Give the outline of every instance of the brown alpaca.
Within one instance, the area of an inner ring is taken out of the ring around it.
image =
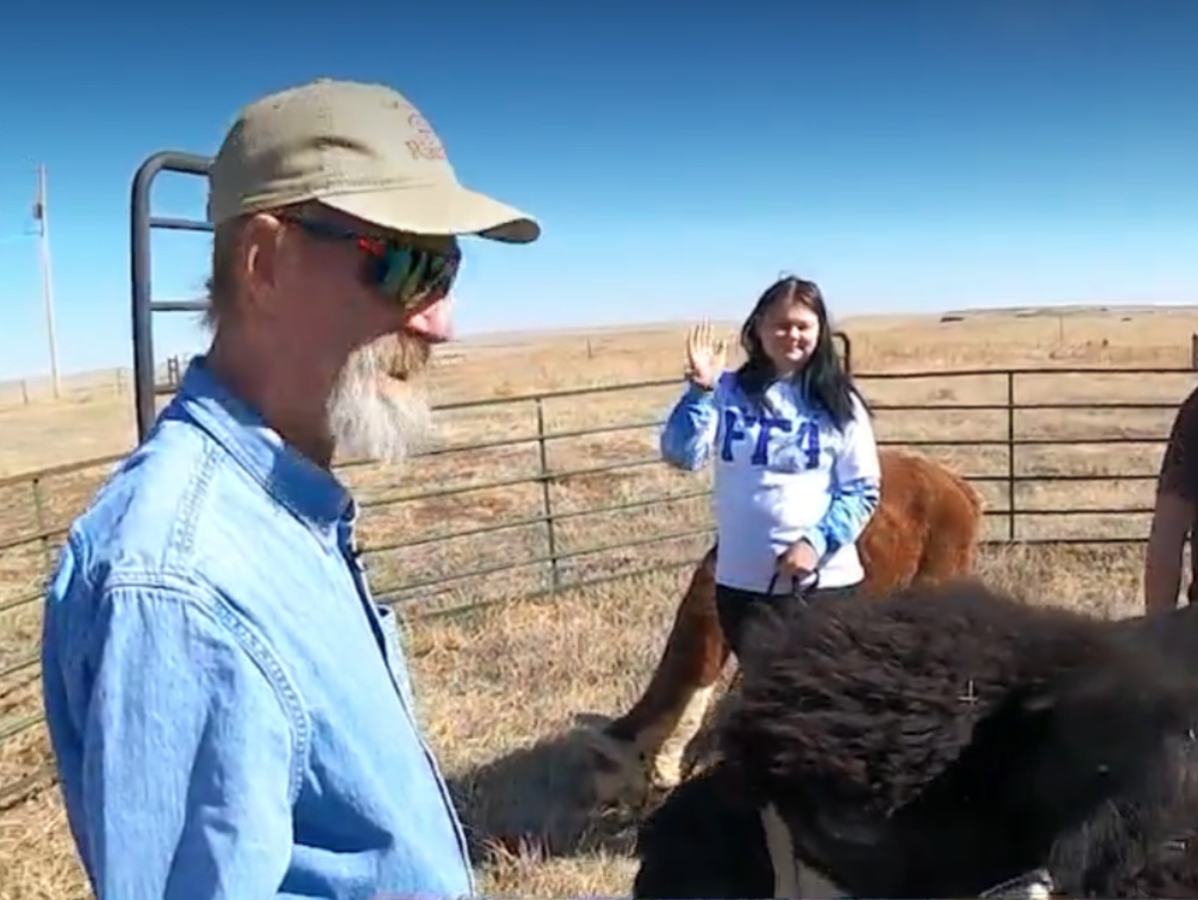
[[[697,566],[679,606],[661,658],[645,691],[630,710],[593,735],[594,791],[598,801],[640,796],[646,787],[669,788],[681,781],[684,753],[701,726],[730,653],[716,615],[714,574],[717,548],[714,544]],[[881,491],[880,504],[858,543],[865,575],[862,592],[873,597],[913,583],[939,583],[972,572],[982,521],[982,500],[964,479],[941,464],[920,455],[889,449],[880,449]]]

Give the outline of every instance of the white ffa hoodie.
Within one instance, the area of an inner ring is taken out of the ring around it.
[[[858,397],[853,397],[855,416],[841,432],[825,411],[805,400],[800,385],[780,380],[768,385],[760,413],[738,387],[735,372],[723,372],[711,392],[690,384],[671,412],[659,441],[664,460],[674,467],[695,471],[714,458],[714,500],[718,545],[716,581],[726,586],[765,594],[776,572],[778,556],[801,537],[809,541],[819,555],[818,588],[853,585],[865,577],[855,543],[878,505],[880,493],[880,468],[872,424]],[[778,577],[773,592],[786,593],[794,589],[789,578]]]

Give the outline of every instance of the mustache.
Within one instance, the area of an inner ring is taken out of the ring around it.
[[[431,359],[432,349],[431,344],[401,333],[384,335],[360,351],[369,356],[378,370],[399,381],[407,381],[425,372]]]

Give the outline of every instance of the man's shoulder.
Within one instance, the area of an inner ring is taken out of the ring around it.
[[[105,618],[113,608],[140,605],[148,609],[162,603],[185,606],[192,622],[207,620],[232,643],[254,645],[253,656],[275,653],[267,636],[274,621],[268,613],[278,593],[279,562],[301,545],[302,527],[282,514],[266,487],[253,478],[238,460],[208,432],[187,420],[165,420],[120,464],[69,528],[67,540],[44,594],[48,631],[60,646],[74,646],[93,626],[106,630]],[[298,576],[311,574],[312,566]]]
[[[161,553],[180,517],[187,515],[188,499],[196,492],[198,476],[211,463],[212,447],[195,428],[168,427],[157,430],[122,462],[97,492],[88,506],[72,523],[71,536],[73,544],[86,546],[92,555],[116,560],[123,556],[141,556],[144,562],[160,562]]]
[[[237,490],[244,495],[237,499],[242,511],[253,494],[246,480],[228,471],[236,463],[202,430],[186,422],[172,421],[159,427],[119,465],[70,527],[67,551],[75,556],[74,565],[82,566],[90,581],[138,580],[148,586],[160,582],[164,573],[171,573],[175,584],[185,583],[195,551],[195,536],[205,516],[219,511],[221,495]]]

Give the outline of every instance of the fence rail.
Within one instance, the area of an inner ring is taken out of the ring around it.
[[[542,596],[670,568],[694,565],[695,555],[637,567],[620,562],[612,573],[568,577],[565,564],[586,557],[712,536],[713,529],[688,518],[687,527],[575,546],[563,543],[563,527],[583,517],[619,514],[703,499],[711,488],[702,486],[568,509],[554,500],[553,488],[598,475],[665,469],[656,454],[636,455],[596,464],[584,451],[582,464],[551,466],[549,449],[557,442],[657,429],[664,423],[660,415],[615,423],[549,428],[547,405],[653,389],[678,388],[678,381],[670,379],[438,405],[438,415],[450,416],[532,405],[532,431],[520,434],[461,441],[438,448],[423,456],[449,469],[454,455],[478,455],[523,446],[534,450],[535,472],[445,485],[432,489],[381,490],[362,499],[363,522],[387,516],[397,508],[527,485],[536,488],[537,510],[461,529],[419,533],[403,539],[385,537],[363,542],[362,552],[369,565],[405,549],[422,548],[510,531],[541,529],[540,549],[517,558],[507,553],[495,565],[476,565],[463,572],[383,579],[373,586],[378,599],[414,615],[450,615],[521,597]],[[1085,508],[1021,507],[1018,488],[1022,484],[1139,481],[1155,478],[1155,469],[1136,472],[1031,474],[1019,471],[1018,449],[1024,447],[1065,447],[1132,444],[1161,445],[1166,435],[1165,428],[1150,436],[1117,435],[1084,439],[1019,434],[1018,414],[1027,411],[1092,411],[1117,415],[1132,411],[1160,410],[1171,417],[1197,373],[1187,369],[1024,368],[1004,370],[956,370],[940,372],[860,373],[855,376],[867,398],[880,390],[871,386],[931,379],[942,388],[961,378],[998,381],[1000,398],[993,403],[959,402],[951,391],[942,402],[870,402],[875,413],[959,414],[998,413],[1003,417],[1003,434],[996,437],[886,437],[881,423],[878,428],[880,446],[1005,449],[1002,472],[966,476],[971,483],[1001,485],[1005,509],[987,509],[987,518],[1005,520],[1002,537],[987,537],[986,543],[1118,543],[1142,541],[1145,536],[1021,536],[1016,524],[1029,517],[1128,515],[1151,513],[1150,507]],[[0,478],[0,492],[29,485],[34,527],[26,533],[0,539],[0,563],[6,553],[39,546],[41,561],[47,572],[75,508],[51,517],[48,482],[92,469],[102,476],[121,456],[52,467],[35,473]],[[1094,401],[1020,402],[1017,387],[1021,378],[1053,378],[1087,376],[1107,378],[1114,376],[1186,376],[1186,383],[1167,399]],[[539,585],[477,601],[424,612],[416,596],[435,588],[451,589],[453,584],[532,568],[545,576]],[[25,652],[0,657],[0,701],[14,678],[36,679],[39,655],[35,645]],[[0,718],[0,746],[42,723],[40,709],[27,708]],[[0,598],[0,638],[4,633],[4,619],[40,602],[39,589]],[[0,809],[39,783],[49,772],[38,770],[0,787]],[[369,464],[353,461],[337,468],[348,479]]]

